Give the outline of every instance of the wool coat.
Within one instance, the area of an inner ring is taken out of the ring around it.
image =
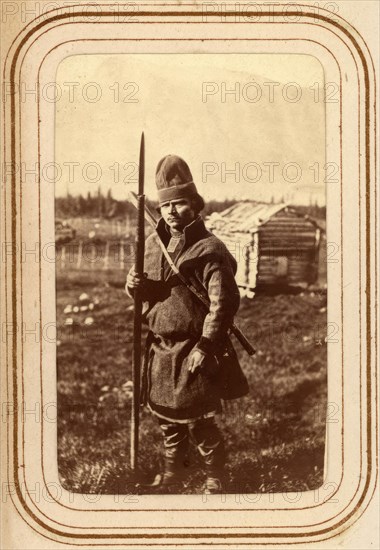
[[[157,232],[150,235],[146,241],[145,249],[144,270],[147,275],[142,289],[143,307],[143,319],[149,328],[146,345],[142,379],[142,402],[160,417],[179,422],[187,422],[220,410],[220,398],[237,398],[248,392],[248,386],[227,333],[239,306],[240,298],[234,276],[236,272],[236,261],[221,241],[207,230],[200,216],[185,228],[180,248],[176,255],[175,262],[182,275],[207,297],[210,303],[207,309],[171,269],[160,248],[159,237],[167,247],[171,237],[169,228],[161,217],[158,223]],[[205,357],[203,366],[193,373],[188,370],[190,356],[193,349],[198,349]]]

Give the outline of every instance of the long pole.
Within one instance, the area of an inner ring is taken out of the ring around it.
[[[138,464],[139,432],[140,385],[141,359],[141,339],[142,317],[142,300],[140,290],[136,289],[134,293],[134,327],[132,368],[133,372],[133,395],[132,404],[131,427],[130,463],[132,471],[136,469]],[[144,166],[145,162],[144,145],[144,133],[142,133],[140,146],[139,167],[139,180],[137,202],[137,225],[135,245],[136,245],[136,255],[135,270],[140,277],[143,277],[144,267],[144,246],[145,240],[144,227],[145,207],[144,184]]]

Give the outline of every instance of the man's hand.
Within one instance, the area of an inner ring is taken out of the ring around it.
[[[193,350],[190,357],[189,365],[188,369],[189,371],[194,373],[198,368],[202,368],[206,358],[205,354],[204,354],[197,350]]]
[[[130,289],[135,290],[141,288],[147,275],[145,272],[143,277],[142,277],[137,274],[134,267],[132,267],[127,276],[126,286]]]

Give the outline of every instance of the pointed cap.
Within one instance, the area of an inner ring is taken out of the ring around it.
[[[181,158],[175,155],[167,155],[159,161],[156,171],[156,184],[158,192],[159,203],[180,198],[188,198],[198,195],[197,190],[190,170],[186,162]]]

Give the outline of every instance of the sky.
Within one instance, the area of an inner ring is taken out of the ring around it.
[[[61,175],[56,184],[56,195],[95,193],[99,185],[106,192],[110,187],[114,198],[125,200],[129,189],[137,190],[137,167],[141,131],[145,133],[145,182],[147,196],[155,198],[155,171],[158,161],[168,153],[183,157],[189,165],[200,194],[207,200],[228,198],[266,200],[285,198],[295,203],[325,202],[324,166],[325,162],[325,138],[324,71],[318,60],[312,56],[295,54],[203,54],[153,54],[75,55],[63,60],[57,69],[57,86],[61,94],[56,104],[55,160],[61,167]]]

